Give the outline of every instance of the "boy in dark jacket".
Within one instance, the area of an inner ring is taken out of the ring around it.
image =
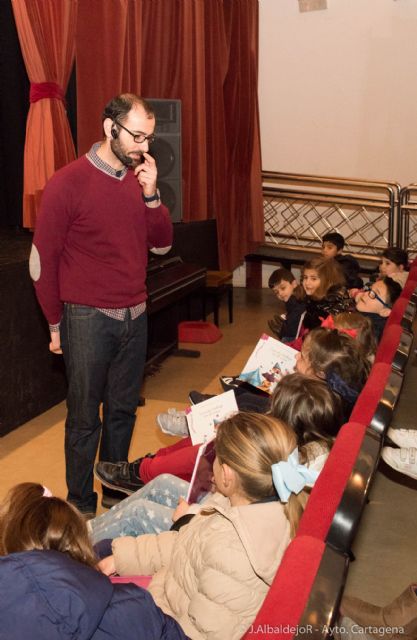
[[[276,314],[268,323],[269,327],[278,338],[283,342],[291,342],[297,337],[303,314],[306,308],[304,291],[295,278],[291,271],[281,268],[274,271],[269,278],[268,286],[285,306],[285,312],[281,314]]]
[[[339,263],[343,270],[346,281],[346,285],[348,289],[363,288],[363,281],[359,276],[360,266],[357,260],[352,256],[348,254],[344,255],[342,253],[345,243],[344,237],[340,234],[336,232],[329,232],[322,237],[322,254],[325,259],[333,258]]]

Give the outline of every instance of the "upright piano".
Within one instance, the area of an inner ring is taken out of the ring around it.
[[[206,268],[198,265],[184,262],[180,256],[174,256],[168,257],[151,255],[148,265],[147,278],[148,299],[147,303],[149,320],[148,325],[148,342],[147,365],[156,364],[178,346],[178,324],[181,318],[180,313],[182,307],[192,295],[202,294],[205,284]]]

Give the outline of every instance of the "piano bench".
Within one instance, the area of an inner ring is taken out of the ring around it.
[[[205,287],[203,291],[203,317],[206,321],[206,301],[208,297],[213,301],[214,324],[219,327],[219,308],[222,295],[227,292],[228,298],[228,303],[229,323],[233,323],[233,273],[229,271],[212,271],[208,270],[206,274],[206,280]]]

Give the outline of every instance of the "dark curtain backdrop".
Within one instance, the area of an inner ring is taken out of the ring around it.
[[[255,243],[263,240],[263,221],[257,87],[258,45],[258,0],[106,0],[79,0],[76,46],[78,113],[78,150],[83,154],[102,135],[100,114],[104,105],[114,94],[129,91],[151,98],[174,98],[182,101],[183,221],[217,218],[220,263],[223,268],[235,268]]]
[[[78,152],[82,153],[101,136],[100,117],[103,105],[113,95],[122,91],[133,91],[149,97],[180,98],[184,107],[182,124],[184,221],[217,218],[220,260],[223,268],[234,268],[253,244],[263,240],[263,223],[257,94],[258,34],[258,0],[107,0],[79,0],[79,17],[77,28]],[[29,104],[29,83],[21,54],[10,0],[0,0],[0,167],[0,225],[22,225],[23,155],[25,127]],[[75,132],[75,75],[73,71],[67,94],[68,117]]]
[[[77,19],[77,3],[69,0],[12,0],[13,11],[23,57],[32,88],[39,92],[41,97],[36,99],[31,92],[27,124],[24,157],[23,212],[23,223],[25,227],[35,228],[42,194],[46,183],[56,171],[76,158],[76,153],[67,116],[65,101],[65,95],[73,66],[75,54],[75,34]],[[54,88],[51,92],[51,82]]]
[[[0,0],[0,50],[2,54],[0,58],[0,227],[22,227],[23,175],[23,162],[27,115],[29,108],[29,81],[22,56],[12,8],[11,0]],[[76,92],[75,67],[71,75],[66,96],[67,112],[74,141],[76,137]]]
[[[0,226],[7,227],[20,226],[22,222],[23,166],[23,155],[25,135],[25,126],[29,105],[29,82],[22,57],[10,0],[0,0],[0,159]]]

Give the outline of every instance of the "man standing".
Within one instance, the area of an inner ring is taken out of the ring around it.
[[[101,432],[100,460],[114,461],[127,460],[145,362],[147,342],[146,289],[145,283],[148,248],[160,253],[168,251],[172,242],[172,226],[167,209],[161,202],[156,186],[157,172],[155,161],[147,151],[154,137],[155,117],[151,107],[144,99],[132,94],[123,94],[111,100],[104,109],[103,118],[104,141],[95,144],[87,154],[58,171],[46,185],[30,258],[30,270],[40,305],[49,323],[51,334],[50,350],[56,353],[63,353],[68,377],[67,414],[65,429],[65,450],[68,499],[87,515],[96,513],[97,495],[93,490],[93,467]],[[101,402],[103,406],[102,420],[99,413]]]

